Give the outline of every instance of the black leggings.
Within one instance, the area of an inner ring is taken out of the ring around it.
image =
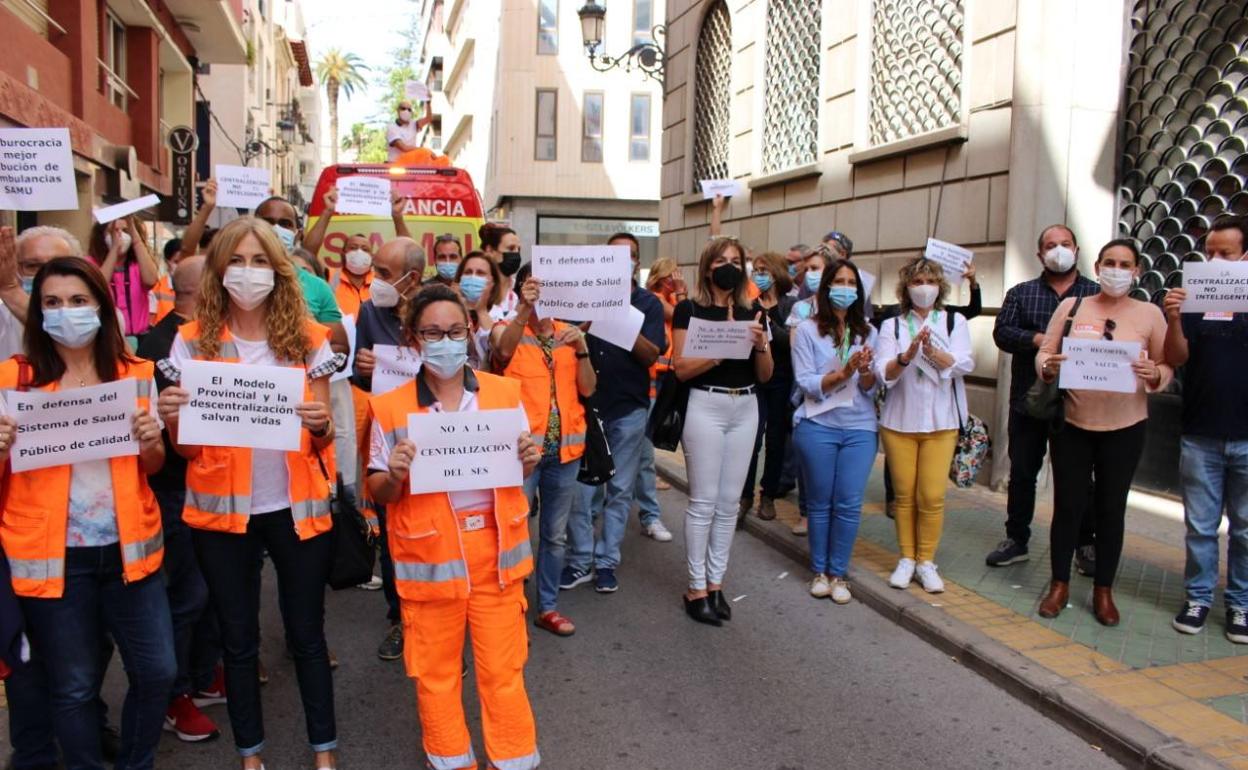
[[[1052,438],[1051,457],[1054,479],[1054,511],[1050,534],[1050,554],[1053,580],[1068,582],[1083,515],[1095,516],[1096,554],[1095,587],[1112,587],[1122,551],[1127,497],[1135,471],[1142,456],[1147,424],[1145,420],[1126,428],[1108,431],[1090,431],[1068,424]],[[1091,508],[1085,511],[1095,475],[1095,487],[1091,493]]]

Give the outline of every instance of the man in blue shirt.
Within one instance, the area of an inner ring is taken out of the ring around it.
[[[615,572],[620,562],[620,548],[632,503],[645,434],[649,404],[649,370],[667,344],[662,304],[652,293],[638,286],[639,243],[631,234],[622,233],[610,237],[608,244],[630,246],[634,271],[630,303],[645,315],[641,330],[631,350],[626,350],[592,336],[588,340],[591,359],[598,376],[597,389],[589,402],[599,411],[615,466],[615,474],[602,486],[603,494],[595,495],[597,488],[583,485],[580,499],[574,502],[568,525],[568,544],[560,588],[569,589],[591,580],[591,560],[594,573],[595,589],[602,594],[619,590]],[[601,538],[595,544],[593,521],[595,507],[601,512],[603,522]]]

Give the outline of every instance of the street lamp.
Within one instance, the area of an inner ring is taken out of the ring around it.
[[[606,9],[594,0],[587,0],[586,4],[578,10],[585,50],[592,67],[598,72],[605,72],[623,64],[625,71],[631,71],[635,66],[648,76],[662,84],[664,79],[665,55],[661,42],[665,38],[666,28],[661,24],[654,27],[651,32],[652,40],[635,44],[619,57],[613,57],[597,53],[605,35],[605,19]]]

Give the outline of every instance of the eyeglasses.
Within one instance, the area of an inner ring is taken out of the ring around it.
[[[447,330],[436,327],[428,327],[418,330],[418,336],[421,341],[429,343],[434,343],[439,342],[448,337],[454,341],[463,341],[468,339],[469,331],[467,327],[462,325],[456,325]]]
[[[1116,322],[1112,319],[1106,319],[1104,329],[1105,329],[1102,335],[1102,339],[1112,341],[1113,339],[1113,333],[1116,328]]]

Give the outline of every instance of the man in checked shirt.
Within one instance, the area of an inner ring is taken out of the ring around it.
[[[1034,513],[1037,476],[1042,466],[1049,437],[1048,425],[1025,414],[1023,407],[1025,395],[1036,379],[1034,360],[1051,317],[1063,299],[1096,294],[1100,285],[1078,273],[1078,243],[1073,231],[1062,223],[1045,227],[1039,236],[1036,257],[1042,267],[1042,275],[1012,287],[1006,294],[994,327],[994,341],[1000,350],[1012,354],[1008,446],[1010,465],[1007,508],[1006,537],[985,559],[989,566],[1004,566],[1027,560],[1030,528]],[[1092,574],[1095,558],[1091,516],[1084,516],[1076,557],[1076,567],[1082,575]]]

